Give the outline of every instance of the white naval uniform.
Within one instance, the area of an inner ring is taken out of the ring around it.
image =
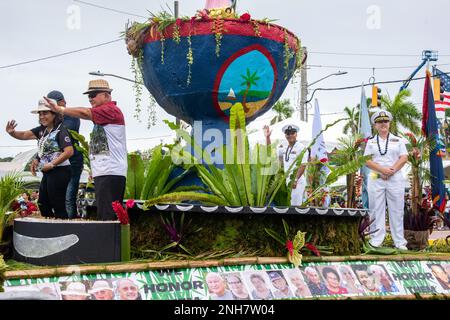
[[[404,228],[403,224],[404,210],[405,179],[400,170],[386,180],[383,180],[375,171],[371,170],[368,179],[369,211],[370,218],[375,220],[370,227],[371,231],[378,229],[371,237],[370,243],[374,246],[379,246],[383,243],[386,233],[385,219],[386,209],[386,200],[388,205],[390,229],[393,240],[396,247],[406,246],[407,242],[404,237]],[[391,167],[397,162],[400,156],[408,154],[405,143],[403,139],[392,134],[389,134],[389,142],[387,152],[384,156],[380,154],[377,142],[377,135],[368,140],[364,155],[372,155],[372,161],[384,167]],[[386,149],[386,141],[380,137],[379,142],[381,152],[384,153]]]
[[[300,154],[305,147],[305,146],[298,141],[296,141],[293,147],[289,147],[287,140],[278,149],[278,156],[283,158],[283,165],[285,173]],[[298,179],[296,188],[291,190],[291,206],[300,206],[303,202],[303,198],[306,185],[306,180],[305,173]],[[290,180],[290,175],[295,167],[295,164],[286,178],[286,183],[289,189],[291,185]],[[308,160],[308,153],[307,150],[304,154],[302,161],[302,164],[306,164]]]

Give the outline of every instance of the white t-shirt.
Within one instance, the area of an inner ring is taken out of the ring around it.
[[[124,118],[120,109],[116,106],[115,102],[110,102],[98,107],[91,108],[92,114],[92,119],[94,126],[91,136],[90,151],[90,158],[93,177],[109,175],[127,176],[127,157],[126,136]]]
[[[389,134],[389,141],[386,140],[379,137],[377,142],[378,134],[368,140],[365,150],[364,155],[372,155],[372,160],[378,164],[384,167],[389,167],[394,165],[402,155],[408,155],[406,147],[405,140],[392,134]],[[400,170],[395,173],[393,177],[399,178],[402,177],[401,171]],[[388,145],[386,150],[386,142]]]
[[[298,141],[297,140],[293,146],[294,147],[290,147],[287,141],[282,144],[282,145],[278,147],[278,156],[283,158],[284,171],[287,172],[290,166],[294,163],[305,147],[303,144]],[[302,164],[306,164],[308,161],[308,151],[306,150],[303,156],[302,160]],[[298,181],[298,183],[306,183],[305,172]],[[294,164],[290,171],[291,174],[296,166]],[[286,179],[289,180],[290,173]]]

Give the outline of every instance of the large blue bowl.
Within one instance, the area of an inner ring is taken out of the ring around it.
[[[162,34],[152,26],[144,42],[142,69],[145,85],[162,108],[172,115],[192,124],[196,119],[207,123],[209,127],[221,127],[227,125],[230,107],[236,102],[243,102],[248,123],[269,110],[282,94],[294,72],[300,42],[294,35],[282,27],[258,22],[230,19],[228,20],[203,20],[174,24],[166,28]],[[189,55],[194,59],[189,64]]]

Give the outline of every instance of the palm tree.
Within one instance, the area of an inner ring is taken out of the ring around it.
[[[246,85],[246,89],[244,94],[242,104],[246,113],[250,110],[248,108],[246,105],[247,96],[250,89],[252,85],[257,85],[255,82],[261,78],[257,76],[257,71],[251,74],[249,68],[247,68],[247,72],[246,75],[241,75],[241,77],[245,80],[240,84],[242,85]]]
[[[351,108],[346,106],[344,109],[344,113],[345,113],[348,120],[346,124],[344,125],[343,132],[344,134],[348,134],[349,129],[353,137],[357,133],[358,129],[359,119],[359,105],[356,107]]]
[[[276,114],[276,115],[271,121],[271,125],[284,120],[291,117],[294,111],[290,104],[290,100],[289,99],[285,99],[276,102],[272,109]]]
[[[418,122],[422,118],[421,114],[413,103],[407,100],[411,96],[411,92],[408,88],[407,90],[403,90],[398,93],[392,101],[388,96],[383,96],[381,100],[383,108],[391,113],[394,119],[391,121],[390,130],[393,134],[398,135],[399,133],[399,125],[407,129],[416,135],[420,133],[420,128]]]

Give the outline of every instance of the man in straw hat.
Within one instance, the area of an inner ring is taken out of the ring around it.
[[[112,208],[112,202],[117,201],[122,202],[125,188],[127,169],[127,155],[125,125],[123,114],[111,97],[111,89],[108,82],[102,79],[98,79],[89,81],[88,90],[83,94],[87,94],[92,108],[80,107],[73,107],[67,108],[59,106],[48,98],[44,97],[52,110],[60,114],[92,121],[94,126],[91,136],[90,147],[90,160],[92,172],[94,179],[97,210],[97,218],[101,220],[115,220],[116,216]]]
[[[369,243],[375,247],[381,246],[384,240],[386,233],[385,219],[386,211],[386,202],[388,207],[390,229],[395,246],[399,249],[407,250],[406,246],[407,242],[404,237],[404,227],[403,223],[404,211],[405,180],[401,172],[401,169],[407,161],[408,154],[405,143],[403,139],[394,135],[389,132],[390,124],[392,117],[391,113],[385,110],[379,110],[372,115],[371,120],[377,132],[377,134],[367,141],[364,155],[372,155],[372,159],[366,162],[367,167],[371,170],[368,181],[369,209],[370,216],[374,221],[371,226],[372,233]]]
[[[286,183],[289,189],[291,189],[291,206],[299,206],[303,203],[303,199],[306,183],[305,171],[308,160],[308,152],[305,151],[301,160],[301,164],[294,176],[293,181],[291,181],[291,176],[296,165],[294,163],[305,148],[305,146],[297,140],[297,132],[299,131],[299,127],[293,124],[290,124],[283,126],[282,131],[285,135],[286,139],[286,143],[281,144],[277,150],[278,156],[283,164],[284,171],[289,173],[286,178]],[[271,129],[266,124],[263,129],[267,145],[271,144]]]

